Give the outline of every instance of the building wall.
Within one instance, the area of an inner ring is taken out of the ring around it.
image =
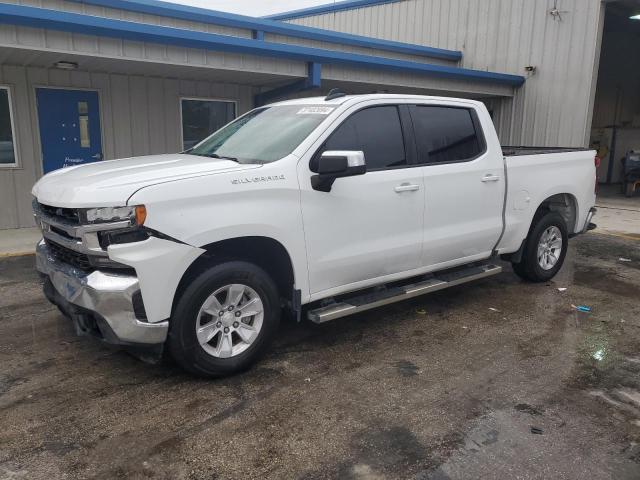
[[[88,55],[107,58],[120,58],[137,61],[167,63],[186,66],[215,68],[233,71],[245,71],[291,75],[302,77],[306,75],[305,63],[251,55],[245,55],[186,48],[178,46],[154,44],[136,41],[87,35],[35,28],[29,28],[4,24],[0,24],[0,45],[11,47],[52,51],[63,53]],[[148,24],[247,38],[251,38],[252,30],[225,27],[153,15],[141,14],[117,9],[100,7],[61,0],[3,0],[3,2],[90,15]]]
[[[41,154],[35,98],[35,86],[49,86],[96,89],[100,91],[104,155],[106,159],[180,150],[179,96],[192,96],[238,100],[238,114],[251,108],[254,93],[307,75],[306,62],[180,47],[4,24],[0,24],[0,84],[11,86],[19,161],[18,168],[0,168],[0,228],[31,226],[30,191],[33,184],[42,174]],[[466,57],[461,66],[521,73],[520,59],[517,48],[505,48],[503,43],[526,35],[508,22],[498,25],[500,33],[490,39],[481,31],[489,13],[475,7],[490,0],[409,0],[382,6],[382,10],[363,9],[344,13],[348,22],[343,24],[339,13],[325,20],[329,28],[401,41],[464,50]],[[362,93],[378,91],[467,96],[488,99],[503,141],[522,131],[512,127],[520,114],[525,116],[528,99],[537,97],[522,93],[537,88],[535,82],[520,89],[513,100],[514,87],[489,82],[453,80],[431,76],[351,67],[344,65],[323,65],[323,89],[338,86]],[[63,0],[6,0],[11,3],[185,29],[249,38],[252,30],[231,28],[94,6]],[[452,62],[273,35],[266,35],[267,40],[432,63],[452,65]],[[80,70],[71,72],[25,65],[51,66],[57,59],[79,59]],[[496,50],[518,58],[509,62],[490,61]],[[580,21],[590,21],[596,9],[591,8],[580,17]],[[577,144],[582,142],[551,140],[547,143]],[[495,5],[508,6],[509,0],[492,0]],[[525,24],[514,7],[511,16]],[[204,78],[208,81],[190,81],[186,78]],[[422,11],[429,4],[433,10]],[[557,41],[567,41],[559,35]]]
[[[232,100],[237,102],[237,113],[241,114],[253,107],[253,91],[251,87],[239,85],[144,76],[68,71],[0,65],[0,85],[9,85],[12,95],[16,141],[18,149],[18,168],[0,168],[0,229],[33,226],[31,208],[31,187],[42,174],[42,165],[35,97],[35,88],[46,86],[98,90],[100,99],[102,137],[104,158],[109,159],[158,153],[176,152],[181,150],[180,97],[196,97]]]
[[[0,24],[0,47],[6,47],[59,53],[63,55],[86,55],[107,59],[123,59],[157,65],[163,63],[191,67],[213,69],[229,72],[247,72],[300,78],[306,76],[306,62],[244,54],[236,54],[88,35],[10,25]],[[428,75],[373,69],[355,68],[343,65],[323,65],[323,79],[344,82],[420,89],[428,93],[457,95],[461,94],[493,96],[513,96],[513,86],[488,82],[465,80],[451,80]],[[111,8],[98,7],[62,0],[9,0],[9,2],[122,20],[249,38],[253,35],[251,30],[231,28],[167,18],[161,16],[133,13]],[[289,37],[283,35],[265,34],[265,41],[292,44],[311,47],[440,65],[456,66],[456,62],[375,49]]]
[[[588,143],[604,10],[604,4],[599,0],[557,0],[561,20],[548,12],[554,7],[554,0],[404,0],[397,2],[289,20],[291,23],[441,48],[462,50],[462,67],[524,75],[526,66],[535,66],[536,70],[511,100],[491,101],[502,142],[512,144],[551,146],[583,146]]]

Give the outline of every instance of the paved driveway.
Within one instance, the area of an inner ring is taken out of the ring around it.
[[[443,479],[504,478],[640,479],[640,242],[592,233],[574,240],[562,273],[551,284],[523,284],[508,268],[499,276],[320,326],[284,322],[278,341],[264,360],[248,373],[217,381],[196,380],[172,366],[151,366],[87,338],[76,338],[70,324],[44,299],[29,257],[6,258],[0,264],[0,478],[49,479],[59,478],[284,479],[350,478],[355,479]],[[592,314],[576,312],[570,305],[590,305]]]

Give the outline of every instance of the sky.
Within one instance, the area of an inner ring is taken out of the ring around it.
[[[228,12],[254,16],[260,16],[304,8],[312,6],[333,3],[333,0],[166,0],[172,3],[183,4]]]

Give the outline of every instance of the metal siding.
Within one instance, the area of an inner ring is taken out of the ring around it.
[[[339,34],[334,31],[307,30],[281,22],[238,15],[159,1],[156,6],[133,0],[120,3],[120,7],[101,6],[102,3],[119,3],[106,0],[61,0],[41,0],[29,2],[17,0],[9,0],[3,3],[10,3],[52,9],[59,11],[85,14],[108,18],[186,29],[196,31],[248,38],[252,37],[253,30],[259,30],[286,35],[297,38],[313,38],[332,41],[334,44],[357,45],[369,47],[372,39],[354,37],[349,35]],[[460,58],[460,52],[446,51],[410,44],[394,44],[387,42],[378,42],[379,48],[397,52],[413,53],[428,57],[447,58],[454,61]],[[152,9],[154,13],[145,13]]]
[[[54,31],[27,27],[0,25],[0,33],[0,45],[11,47],[29,48],[42,51],[54,51],[62,53],[90,55],[99,57],[114,58],[199,67],[205,67],[283,75],[293,75],[301,77],[306,76],[306,67],[304,62],[291,60],[266,58],[248,54],[237,54],[167,45],[102,37],[98,37],[98,53],[88,46],[87,42],[75,41],[79,34],[66,32],[53,32],[61,35],[56,35],[55,48],[51,47],[50,34]],[[14,31],[9,34],[9,29]]]
[[[215,50],[222,53],[225,69],[232,70],[243,69],[243,59],[250,56],[263,56],[276,57],[304,64],[311,61],[329,64],[339,64],[373,69],[420,73],[456,79],[463,78],[515,85],[519,85],[524,81],[523,77],[479,70],[471,70],[453,66],[428,64],[347,52],[311,48],[299,45],[264,42],[244,38],[193,31],[92,16],[16,5],[0,5],[5,23],[18,25],[17,32],[30,40],[29,33],[36,32],[44,36],[40,48],[48,49],[47,40],[50,30],[66,32],[73,45],[73,35],[80,34],[123,39],[123,56],[130,59],[150,60],[146,50],[146,44],[178,45],[181,58],[172,62],[190,65],[202,65],[206,56],[203,51]],[[55,50],[64,52],[62,44],[57,44]],[[71,46],[68,51],[77,52]],[[36,42],[31,48],[38,48]]]
[[[263,16],[262,18],[268,19],[285,20],[294,18],[320,14],[328,12],[333,12],[341,10],[348,10],[364,6],[378,5],[380,4],[396,2],[402,0],[353,0],[349,1],[341,1],[337,3],[330,3],[299,9]]]
[[[603,9],[600,0],[559,0],[557,4],[560,11],[565,11],[562,21],[555,20],[548,12],[555,5],[553,0],[407,0],[400,2],[334,12],[290,20],[290,23],[360,34],[396,41],[414,43],[463,52],[462,67],[524,75],[524,66],[533,65],[538,69],[515,94],[514,100],[505,100],[493,111],[500,115],[499,134],[502,140],[512,144],[534,145],[585,146],[592,108],[593,72],[598,56],[598,36],[602,26]]]
[[[105,24],[95,20],[97,27],[103,26],[110,32],[105,31],[103,36],[93,37],[90,30],[74,27],[71,32],[21,26],[0,26],[0,38],[6,46],[18,46],[70,54],[77,53],[88,55],[191,66],[199,66],[304,77],[307,57],[322,56],[315,59],[327,63],[360,63],[360,67],[371,68],[377,73],[368,76],[376,83],[389,76],[381,70],[394,69],[423,71],[427,75],[439,73],[429,69],[421,55],[412,55],[365,47],[350,46],[271,34],[267,34],[267,39],[280,43],[278,52],[270,52],[274,57],[280,55],[282,59],[261,57],[262,53],[246,49],[233,53],[208,50],[212,47],[202,39],[187,44],[185,39],[180,46],[171,45],[172,40],[167,40],[168,45],[154,37],[135,35],[127,30],[127,40],[119,38]],[[56,12],[75,13],[102,17],[106,20],[121,20],[163,27],[176,27],[195,32],[231,33],[220,37],[236,44],[250,38],[251,30],[235,29],[224,31],[214,25],[96,6],[70,1],[39,0],[36,5],[52,9],[57,6]],[[377,13],[375,21],[378,26],[392,25],[391,40],[402,37],[406,30],[398,26],[414,16],[401,7],[404,3],[382,4],[383,14]],[[369,35],[375,33],[375,28],[369,28],[370,9],[358,9],[361,18],[343,17],[348,23],[343,29],[361,28],[360,34]],[[450,66],[455,69],[446,76],[469,75],[471,80],[487,73],[485,68],[469,72],[459,71],[450,59],[430,59],[429,64],[438,66]],[[14,12],[22,21],[25,15],[43,15],[47,18],[54,13],[28,13],[24,12]],[[491,74],[491,82],[512,81],[504,76]],[[300,50],[295,47],[323,47],[323,51]],[[37,22],[26,22],[33,27],[44,25]],[[399,64],[402,60],[413,63]],[[16,0],[12,0],[12,4],[21,4]],[[391,17],[392,21],[387,23],[387,17]],[[522,80],[519,76],[514,82]],[[406,86],[418,86],[413,83]],[[486,93],[491,94],[491,87]]]
[[[282,74],[305,75],[305,65],[299,62],[267,59],[251,55],[226,54],[219,52],[191,49],[169,45],[164,45],[57,31],[0,24],[0,43],[8,46],[12,45],[72,53],[88,54],[113,58],[122,57],[132,60],[154,61],[194,66],[204,66]],[[251,30],[227,27],[124,11],[116,9],[95,6],[64,0],[40,0],[34,1],[8,0],[3,3],[44,8],[60,11],[91,15],[112,19],[132,21],[154,25],[172,27],[244,38],[251,38]]]
[[[169,79],[131,75],[112,74],[0,65],[0,85],[9,85],[14,106],[15,137],[19,153],[19,168],[0,168],[0,229],[33,226],[31,207],[31,187],[42,174],[42,170],[35,95],[36,86],[98,89],[100,98],[101,120],[104,158],[108,159],[138,155],[174,152],[181,150],[180,135],[179,99],[182,95],[232,100],[237,102],[237,114],[242,114],[251,108],[254,94],[252,87],[199,81]]]

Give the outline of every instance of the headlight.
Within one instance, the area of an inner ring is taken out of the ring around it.
[[[113,207],[104,207],[88,209],[85,212],[86,218],[89,223],[95,223],[119,221],[130,221],[134,225],[143,225],[146,218],[146,208],[142,205],[137,206]]]

